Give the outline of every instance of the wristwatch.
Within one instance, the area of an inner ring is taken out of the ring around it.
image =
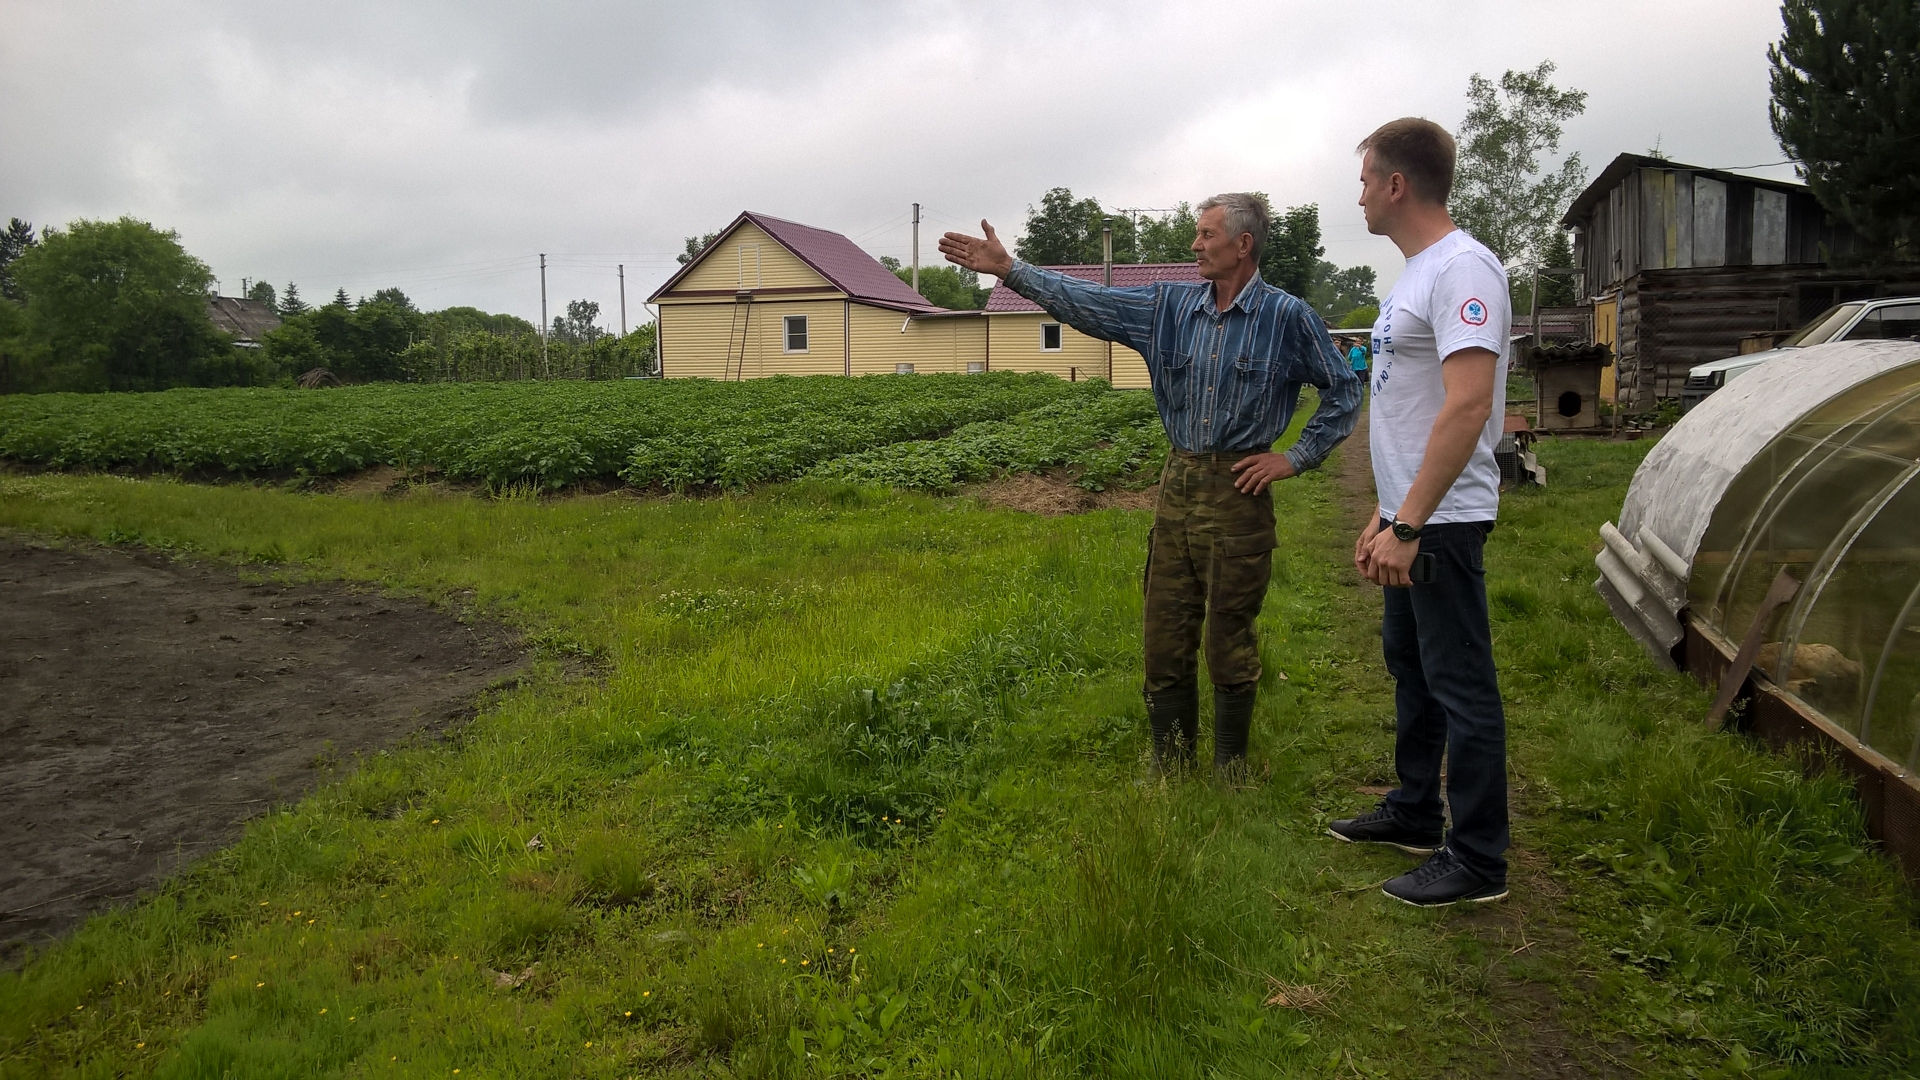
[[[1391,530],[1396,538],[1404,542],[1411,542],[1417,540],[1421,535],[1423,529],[1411,525],[1403,521],[1397,521],[1392,524]]]

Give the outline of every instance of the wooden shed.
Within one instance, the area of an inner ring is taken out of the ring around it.
[[[1574,256],[1592,306],[1594,340],[1613,343],[1617,356],[1605,394],[1628,411],[1647,411],[1661,398],[1677,398],[1689,367],[1740,353],[1743,339],[1788,332],[1841,301],[1920,290],[1920,266],[1848,268],[1857,244],[1849,227],[1831,218],[1802,184],[1757,178],[1640,155],[1621,154],[1573,202],[1561,223],[1574,231]]]

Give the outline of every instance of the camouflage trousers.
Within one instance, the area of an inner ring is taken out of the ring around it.
[[[1223,687],[1252,683],[1262,675],[1255,626],[1270,580],[1273,550],[1277,545],[1271,489],[1255,497],[1236,490],[1231,465],[1260,449],[1228,453],[1191,453],[1174,449],[1163,468],[1144,578],[1145,604],[1144,634],[1145,692],[1152,694],[1195,683],[1203,630],[1210,681]]]

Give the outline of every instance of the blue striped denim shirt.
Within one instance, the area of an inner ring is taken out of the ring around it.
[[[1304,302],[1255,275],[1224,314],[1215,309],[1212,282],[1162,282],[1140,287],[1112,288],[1016,261],[1003,283],[1084,334],[1130,347],[1145,356],[1159,413],[1173,446],[1195,452],[1245,450],[1272,445],[1290,426],[1303,384],[1319,390],[1319,406],[1286,456],[1300,473],[1318,466],[1354,428],[1361,401],[1361,383],[1337,349],[1318,315]]]

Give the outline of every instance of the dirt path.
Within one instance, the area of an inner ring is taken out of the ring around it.
[[[24,947],[60,934],[88,915],[150,886],[182,865],[237,838],[246,820],[311,789],[327,763],[463,716],[481,692],[519,668],[524,655],[512,635],[498,628],[465,625],[444,612],[336,583],[247,585],[226,567],[174,561],[158,553],[89,547],[51,548],[0,535],[0,896],[0,964],[17,961]]]
[[[1486,1035],[1485,1057],[1461,1076],[1507,1080],[1610,1080],[1638,1075],[1626,1062],[1632,1047],[1604,1047],[1573,1031],[1555,982],[1583,980],[1567,960],[1579,945],[1573,917],[1565,908],[1566,890],[1551,875],[1548,859],[1527,847],[1527,820],[1534,808],[1534,794],[1522,783],[1510,791],[1515,846],[1508,852],[1511,895],[1506,902],[1475,907],[1450,916],[1449,929],[1470,933],[1478,940],[1485,963],[1484,994],[1499,1026]],[[1357,529],[1378,508],[1369,459],[1368,418],[1364,410],[1353,434],[1342,446],[1333,471],[1341,499]],[[1372,589],[1355,575],[1358,587]]]

